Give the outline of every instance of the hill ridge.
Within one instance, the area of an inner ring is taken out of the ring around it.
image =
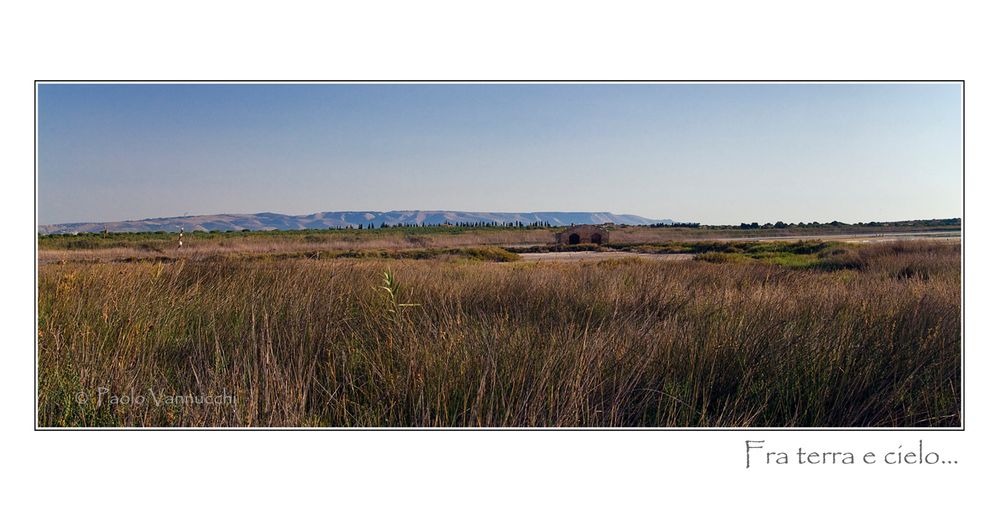
[[[353,227],[375,225],[424,225],[490,223],[503,224],[520,222],[524,224],[543,223],[553,226],[564,226],[574,224],[598,224],[609,223],[631,225],[646,225],[658,223],[673,223],[670,219],[650,219],[636,215],[601,212],[547,211],[527,212],[477,212],[450,210],[396,210],[388,211],[360,210],[356,211],[327,211],[301,215],[288,215],[271,212],[236,214],[193,215],[107,222],[84,222],[41,225],[37,228],[40,234],[59,234],[108,231],[113,232],[151,232],[158,231],[177,232],[183,227],[185,231],[238,230],[296,230]]]

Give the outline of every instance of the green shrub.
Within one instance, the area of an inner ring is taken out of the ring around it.
[[[71,240],[66,243],[66,247],[73,250],[80,249],[94,249],[99,248],[100,244],[97,240],[88,238],[84,238],[80,239],[75,239]]]
[[[499,262],[510,262],[520,260],[519,255],[498,247],[476,247],[472,248],[459,249],[460,254],[475,260]]]
[[[695,255],[694,260],[712,263],[743,263],[751,261],[753,260],[745,255],[725,252],[707,252]]]

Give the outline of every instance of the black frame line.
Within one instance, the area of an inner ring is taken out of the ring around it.
[[[861,79],[857,80],[841,79],[822,80],[818,79],[795,80],[791,79],[652,80],[596,80],[592,79],[570,80],[565,79],[547,80],[540,79],[522,80],[510,79],[488,80],[334,80],[308,79],[280,80],[249,80],[169,79],[165,80],[63,79],[51,80],[37,79],[33,82],[34,92],[34,154],[34,224],[33,228],[34,248],[34,330],[36,334],[34,349],[34,410],[33,431],[40,431],[255,431],[382,432],[386,431],[477,432],[509,431],[522,432],[551,431],[571,432],[580,431],[643,431],[666,432],[858,432],[870,433],[883,432],[964,432],[967,426],[966,367],[966,242],[965,238],[966,216],[966,120],[965,109],[966,81],[962,79]],[[884,83],[959,83],[961,87],[962,183],[961,257],[961,427],[850,428],[774,427],[751,428],[611,427],[604,428],[516,427],[433,428],[425,427],[330,427],[326,428],[300,427],[122,427],[99,428],[39,427],[38,419],[38,281],[38,89],[41,84],[67,84],[247,84],[495,84],[544,84],[553,83],[576,84],[784,84],[807,83],[819,84]]]

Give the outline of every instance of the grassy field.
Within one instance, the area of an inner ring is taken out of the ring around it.
[[[415,226],[369,229],[221,232],[185,232],[184,242],[187,248],[232,251],[287,249],[384,249],[539,244],[551,243],[560,228],[531,227],[519,228],[500,227]],[[713,239],[791,236],[836,236],[871,233],[940,232],[960,232],[960,225],[938,224],[924,223],[873,226],[855,225],[750,229],[721,226],[659,228],[643,226],[615,226],[610,229],[614,243],[634,244]],[[140,233],[92,233],[39,235],[39,251],[67,250],[134,249],[152,252],[171,250],[177,246],[177,233],[163,232],[144,232]]]
[[[961,289],[960,244],[917,240],[853,245],[830,243],[626,243],[617,249],[640,252],[671,250],[697,254],[693,261],[666,262],[632,259],[578,263],[518,262],[516,254],[494,247],[446,248],[433,237],[426,247],[330,248],[330,257],[312,257],[292,245],[289,257],[236,257],[240,251],[215,251],[228,257],[171,257],[89,262],[57,257],[39,266],[38,325],[38,424],[44,426],[619,427],[931,427],[960,425]],[[61,247],[46,241],[39,247],[54,254],[102,249]],[[231,396],[229,401],[193,404],[182,399],[192,396]],[[399,250],[424,250],[425,257],[399,257]],[[361,257],[342,256],[337,250],[372,250]],[[453,236],[486,236],[474,231]],[[132,245],[116,249],[143,252]]]
[[[555,251],[554,234],[561,229],[537,227],[528,228],[429,226],[368,229],[233,232],[197,232],[185,234],[183,248],[179,248],[177,233],[127,233],[64,235],[43,235],[38,238],[39,263],[68,262],[164,262],[176,260],[200,261],[357,258],[387,258],[424,259],[466,255],[479,251],[478,259],[505,261],[512,257],[495,251],[490,256],[480,252],[484,249],[500,249],[515,253]],[[825,236],[831,240],[846,236],[862,236],[866,233],[891,237],[905,236],[909,233],[919,233],[920,237],[933,235],[955,239],[960,235],[960,225],[922,225],[918,225],[797,227],[784,229],[690,228],[661,228],[634,226],[611,227],[611,244],[604,247],[578,245],[573,250],[617,250],[641,253],[666,254],[670,253],[689,254],[717,251],[752,253],[761,245],[792,243],[796,239],[818,242],[814,237]]]

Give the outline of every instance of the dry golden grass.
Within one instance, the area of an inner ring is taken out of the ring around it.
[[[364,260],[193,261],[41,265],[39,277],[39,426],[44,426],[627,427],[916,427],[960,426],[960,249],[958,245],[909,242],[844,248],[823,255],[823,265],[799,269],[760,262],[667,262],[626,260],[585,263],[496,263],[455,260],[400,261]],[[164,395],[234,395],[233,404],[156,405],[149,392]],[[94,398],[100,387],[112,395],[146,395],[145,405],[114,403]]]
[[[353,230],[325,230],[233,233],[188,233],[184,238],[184,246],[179,250],[176,233],[114,233],[109,235],[91,234],[76,236],[43,236],[39,238],[39,260],[42,264],[75,261],[100,262],[145,259],[195,259],[242,258],[272,254],[295,254],[314,252],[464,248],[487,246],[523,247],[553,244],[558,228],[468,228],[429,226],[421,227]],[[961,232],[952,228],[910,227],[850,228],[730,229],[655,228],[640,226],[618,226],[611,229],[612,245],[668,245],[673,242],[704,242],[782,236],[812,238],[816,235],[843,236],[858,232],[877,232],[890,238],[914,231],[933,231],[943,235],[957,236]]]
[[[489,246],[551,243],[555,236],[549,231],[542,229],[489,229],[462,231],[443,234],[429,228],[427,233],[360,231],[335,231],[306,234],[292,232],[275,235],[244,235],[240,233],[222,234],[210,237],[206,235],[185,235],[183,248],[178,248],[176,235],[164,235],[164,239],[126,239],[121,236],[104,239],[98,237],[82,239],[43,238],[40,244],[39,261],[43,263],[77,261],[100,262],[127,259],[177,258],[198,259],[221,256],[236,256],[268,254],[355,250],[390,250],[460,248]],[[85,242],[81,248],[66,250],[61,245],[74,242]]]

